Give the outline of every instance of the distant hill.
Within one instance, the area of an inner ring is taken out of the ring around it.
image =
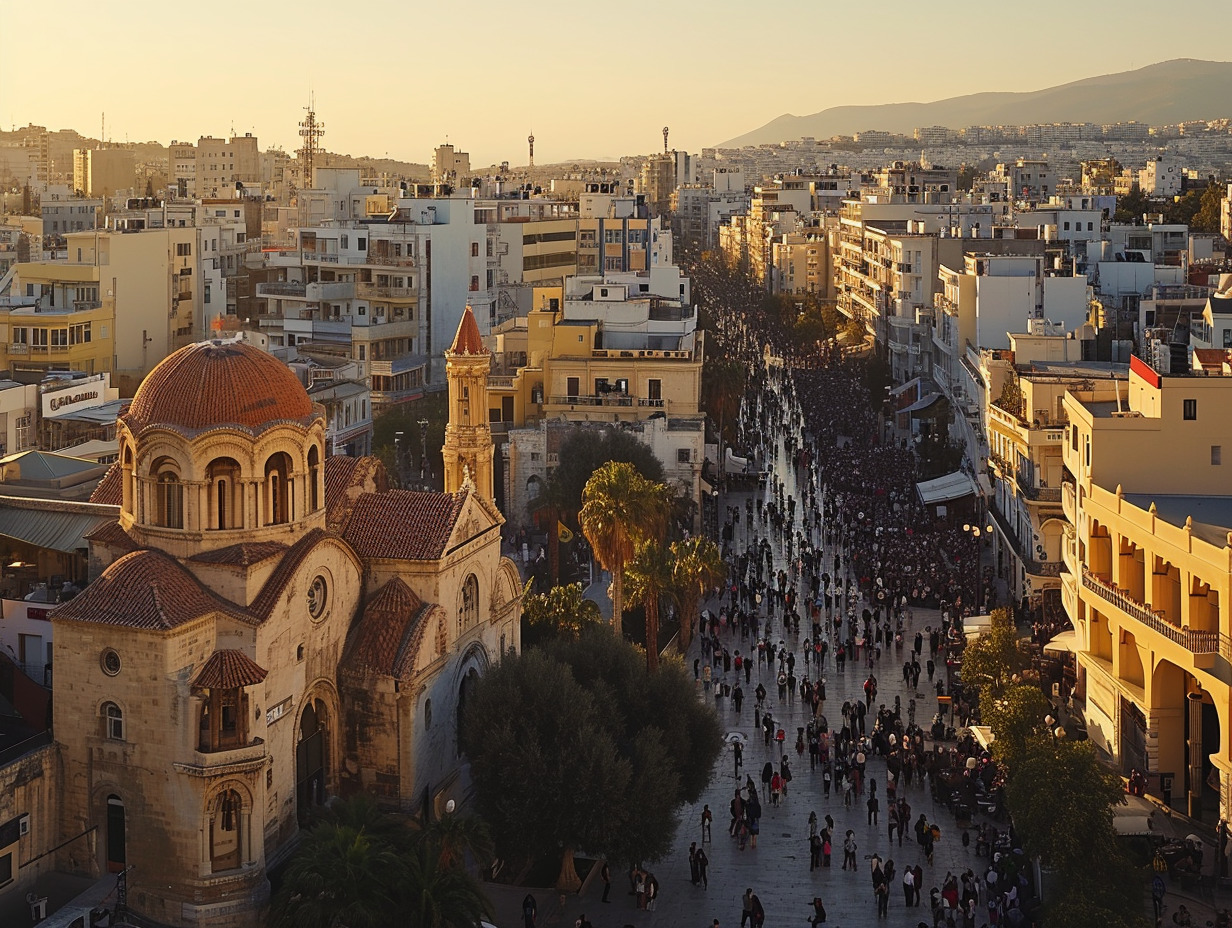
[[[910,134],[915,128],[938,125],[958,129],[973,125],[1017,125],[1060,122],[1091,122],[1101,124],[1134,121],[1155,125],[1232,116],[1232,63],[1178,58],[1131,71],[1089,78],[1037,91],[1017,93],[999,92],[976,93],[933,102],[832,107],[802,118],[787,113],[752,131],[724,142],[716,147],[731,148],[810,137],[821,139],[873,129]]]

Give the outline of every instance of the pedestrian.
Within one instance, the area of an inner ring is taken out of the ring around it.
[[[742,899],[742,915],[740,928],[745,928],[746,924],[752,920],[753,914],[752,900],[754,895],[752,888],[748,888]]]
[[[752,922],[753,928],[762,928],[765,922],[766,914],[763,906],[758,896],[753,893],[752,900]]]
[[[696,854],[697,865],[700,879],[704,889],[708,889],[708,857],[705,853],[703,848],[699,847]]]
[[[905,867],[902,882],[904,897],[904,905],[910,907],[914,905],[914,885],[915,875],[912,867]]]
[[[740,770],[742,766],[742,761],[743,749],[742,744],[738,741],[733,742],[734,770],[734,776],[738,779]]]
[[[867,808],[867,822],[869,826],[874,826],[878,825],[879,801],[875,795],[870,794],[866,802]]]
[[[888,903],[889,891],[888,882],[884,877],[876,882],[874,889],[877,907],[877,913],[879,917],[888,917]]]
[[[822,834],[822,848],[823,868],[831,868],[832,849],[831,832],[827,827]]]
[[[610,903],[609,897],[611,886],[611,875],[608,862],[605,859],[601,868],[601,879],[604,886],[601,901],[603,903]]]
[[[701,828],[702,836],[701,840],[704,842],[711,840],[711,826],[713,815],[707,803],[705,804],[701,816]]]
[[[815,833],[809,838],[810,854],[810,873],[821,868],[821,863],[822,841],[819,834]]]
[[[846,834],[843,846],[844,854],[844,859],[842,869],[845,871],[850,869],[854,872],[857,868],[856,858],[857,844],[854,837],[854,831],[849,829]]]
[[[537,904],[535,898],[532,894],[528,893],[524,898],[522,905],[522,909],[524,920],[524,928],[535,928],[537,913]]]
[[[636,906],[637,910],[645,910],[647,903],[647,885],[646,874],[638,868],[635,874],[635,884]]]
[[[814,914],[810,920],[810,924],[815,927],[822,924],[826,921],[827,914],[821,897],[814,897],[812,902]]]
[[[690,844],[688,856],[690,871],[690,880],[692,885],[697,885],[700,881],[699,870],[697,860],[697,851],[696,842]]]

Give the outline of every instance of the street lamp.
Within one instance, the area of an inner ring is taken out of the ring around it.
[[[971,536],[974,540],[975,552],[975,581],[976,585],[975,604],[977,609],[983,609],[983,596],[981,555],[980,542],[981,537],[990,538],[993,532],[993,525],[989,524],[983,528],[978,525],[972,525],[968,523],[963,523],[963,532]]]
[[[429,424],[427,418],[420,418],[417,423],[420,431],[420,444],[421,456],[420,479],[425,483],[425,489],[430,489],[428,482],[428,478],[430,475],[430,467],[428,463],[428,457],[426,445],[426,437]]]
[[[395,476],[397,477],[399,486],[403,484],[403,460],[401,456],[401,444],[404,433],[401,431],[395,431],[395,456],[394,460],[395,468]]]
[[[1050,714],[1045,716],[1044,721],[1053,737],[1054,741],[1060,740],[1066,738],[1066,731],[1064,727],[1057,723],[1059,721]]]

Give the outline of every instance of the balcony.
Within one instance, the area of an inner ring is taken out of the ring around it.
[[[1016,483],[1022,495],[1030,501],[1051,504],[1059,504],[1061,500],[1061,488],[1032,486],[1021,471],[1016,478]]]
[[[415,258],[408,256],[399,256],[370,251],[367,256],[362,262],[370,265],[386,267],[413,268],[416,266]]]
[[[359,283],[357,287],[356,294],[358,298],[371,300],[375,299],[394,300],[416,300],[418,291],[409,287],[397,287],[379,286],[367,283]]]
[[[597,395],[568,395],[564,396],[554,395],[549,397],[549,405],[624,407],[632,407],[634,398],[623,394],[610,393]]]
[[[268,756],[264,740],[257,738],[247,745],[227,750],[205,752],[198,750],[193,751],[188,761],[173,763],[173,767],[179,772],[193,777],[212,777],[235,774],[259,769],[265,765]]]
[[[1217,631],[1198,630],[1176,626],[1167,620],[1163,611],[1155,611],[1118,589],[1102,577],[1084,568],[1082,572],[1082,586],[1152,630],[1196,655],[1220,654],[1227,660],[1232,660],[1232,642],[1228,637]]]
[[[269,282],[257,285],[257,296],[299,297],[303,299],[306,295],[306,284],[302,282]]]

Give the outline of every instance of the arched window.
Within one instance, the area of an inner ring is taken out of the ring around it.
[[[458,613],[458,634],[460,635],[468,629],[474,626],[478,620],[478,604],[479,598],[478,581],[473,573],[466,578],[461,591],[461,600]]]
[[[293,517],[291,510],[293,499],[291,485],[291,464],[289,456],[282,451],[271,456],[266,463],[264,473],[265,501],[265,524],[269,525],[289,523]]]
[[[215,798],[210,817],[210,852],[211,868],[213,872],[235,869],[241,865],[241,848],[245,822],[242,800],[238,792],[234,790],[224,790]]]
[[[210,462],[206,471],[212,510],[209,527],[215,529],[226,529],[243,528],[244,515],[242,506],[241,473],[239,463],[232,458],[219,458]]]
[[[183,487],[176,472],[164,468],[157,474],[155,486],[155,499],[156,523],[161,526],[178,529],[183,528],[184,509],[183,504]]]
[[[312,445],[308,451],[309,505],[310,511],[315,512],[321,508],[321,478],[320,457],[317,445]]]
[[[124,511],[135,515],[135,491],[133,453],[131,446],[125,445],[123,450],[122,463],[122,504]]]
[[[105,702],[100,709],[103,721],[103,736],[108,739],[121,741],[125,740],[125,733],[123,715],[121,708],[113,702]]]

